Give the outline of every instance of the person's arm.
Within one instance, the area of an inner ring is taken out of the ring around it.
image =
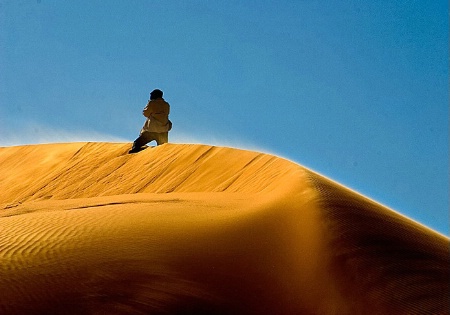
[[[144,109],[143,111],[143,115],[148,118],[153,114],[152,107],[150,101],[149,101],[147,105]]]

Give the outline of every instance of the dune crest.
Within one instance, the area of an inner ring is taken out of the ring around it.
[[[262,153],[202,145],[167,144],[132,155],[127,154],[130,144],[92,143],[68,143],[0,148],[0,314],[449,314],[449,239],[377,203],[290,161]]]

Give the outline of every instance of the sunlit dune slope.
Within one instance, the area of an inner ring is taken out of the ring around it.
[[[161,147],[152,148],[135,155],[127,154],[130,145],[101,143],[74,143],[72,144],[54,144],[7,148],[0,150],[0,172],[3,176],[1,184],[2,193],[0,203],[45,199],[61,199],[141,193],[200,192],[233,192],[250,193],[271,191],[282,181],[289,178],[288,174],[293,175],[300,172],[296,165],[272,156],[254,152],[199,145],[178,145],[168,144]]]
[[[449,239],[383,206],[292,162],[273,156],[249,151],[201,145],[185,145],[167,144],[129,156],[129,144],[93,143],[69,143],[0,148],[0,314],[449,314],[450,245]]]

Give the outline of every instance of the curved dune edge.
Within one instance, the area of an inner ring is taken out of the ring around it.
[[[168,144],[133,155],[126,154],[130,145],[101,143],[72,143],[0,148],[0,255],[0,314],[302,314],[449,314],[449,239],[407,218],[296,164],[276,157],[255,152],[199,145],[180,145]]]

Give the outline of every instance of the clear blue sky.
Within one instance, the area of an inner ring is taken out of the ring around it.
[[[178,143],[203,143],[263,151],[287,158],[323,174],[440,232],[449,235],[449,67],[448,0],[329,1],[325,0],[247,1],[43,0],[0,0],[0,145],[91,140],[134,141],[144,121],[141,112],[152,89],[160,87],[171,105],[174,127],[169,140]]]

